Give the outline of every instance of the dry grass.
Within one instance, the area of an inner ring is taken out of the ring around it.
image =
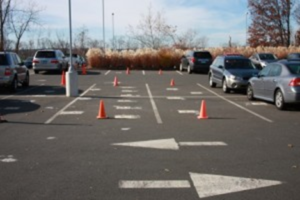
[[[168,48],[161,49],[157,50],[151,49],[139,49],[135,51],[129,50],[118,51],[106,50],[105,53],[99,49],[93,48],[88,51],[86,55],[87,57],[88,63],[91,68],[106,69],[126,69],[128,66],[132,69],[172,69],[179,66],[181,56],[186,52],[184,50]],[[219,55],[226,53],[238,53],[248,57],[255,53],[264,52],[273,53],[280,59],[284,59],[290,53],[296,52],[300,52],[300,47],[290,46],[292,47],[261,47],[253,48],[247,47],[221,48],[207,48],[206,50],[210,51],[214,58]]]

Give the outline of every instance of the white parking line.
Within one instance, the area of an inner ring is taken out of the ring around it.
[[[62,113],[69,107],[82,97],[94,87],[95,87],[96,84],[94,84],[78,97],[72,101],[59,111],[49,119],[45,122],[45,124],[49,124],[57,117]]]
[[[261,119],[270,123],[274,123],[273,122],[272,120],[265,117],[244,107],[224,97],[209,89],[202,85],[198,83],[197,85],[202,88],[206,90],[220,98],[229,103],[247,112]]]
[[[162,124],[163,123],[158,110],[156,105],[152,94],[150,88],[148,84],[146,84],[147,91],[149,95],[150,100],[155,116],[158,124]]]
[[[179,71],[176,71],[178,74],[183,75],[183,73]]]
[[[108,70],[105,74],[105,76],[109,74],[111,71],[112,70]]]

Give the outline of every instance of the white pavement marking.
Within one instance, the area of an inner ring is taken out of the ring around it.
[[[122,94],[124,95],[120,95],[120,97],[142,97],[140,95],[126,94]]]
[[[135,90],[123,90],[120,92],[127,93],[137,93],[139,91]]]
[[[251,105],[258,106],[266,106],[269,104],[262,102],[251,102]]]
[[[178,88],[166,88],[167,91],[178,91]]]
[[[80,98],[84,96],[84,95],[90,91],[90,89],[91,89],[97,84],[94,84],[78,97],[72,101],[64,107],[53,116],[45,122],[45,124],[49,124],[57,117],[69,107],[73,104]]]
[[[123,131],[128,131],[132,129],[128,127],[127,127],[123,128],[120,129]]]
[[[200,112],[196,110],[179,110],[177,111],[181,114],[197,114]]]
[[[81,97],[77,100],[84,101],[91,100],[93,98],[89,97]]]
[[[115,115],[114,118],[117,119],[139,119],[142,118],[138,115]]]
[[[125,146],[132,147],[149,148],[157,149],[170,150],[179,150],[179,147],[175,140],[175,139],[171,138],[173,139],[163,139],[159,140],[141,141],[134,142],[122,143],[115,143],[111,145],[118,146]]]
[[[185,98],[181,97],[167,97],[168,100],[185,100]]]
[[[17,162],[17,158],[16,160],[13,155],[9,155],[7,156],[0,156],[0,161],[6,163],[8,163]]]
[[[55,137],[47,137],[47,140],[54,140],[58,138]]]
[[[199,198],[203,198],[216,196],[221,195],[250,190],[279,185],[284,183],[279,181],[265,180],[249,178],[233,177],[216,175],[204,174],[190,173],[191,178],[193,182],[199,197]]]
[[[119,100],[116,102],[121,103],[136,103],[138,101],[132,100]]]
[[[145,71],[143,69],[142,74],[145,75],[146,75]]]
[[[41,79],[36,81],[40,82],[46,82],[46,80],[44,79]]]
[[[137,87],[131,86],[123,86],[119,88],[123,89],[135,89]]]
[[[52,110],[55,108],[51,106],[47,106],[49,107],[45,107],[45,109]]]
[[[152,180],[150,181],[119,181],[119,188],[126,189],[162,189],[181,188],[191,188],[189,181],[177,180],[162,181],[156,180]]]
[[[176,71],[178,74],[183,75],[183,73],[179,71]]]
[[[192,95],[202,95],[204,93],[200,92],[196,92],[198,91],[194,92],[191,92]]]
[[[112,70],[108,70],[105,74],[105,76],[109,74],[111,71]]]
[[[155,116],[158,124],[162,124],[163,123],[158,110],[156,105],[152,94],[150,88],[148,84],[146,84],[146,86],[150,100]]]
[[[202,85],[198,83],[197,85],[200,87],[201,87],[205,89],[218,97],[231,104],[251,114],[261,119],[270,123],[274,123],[273,122],[272,120],[265,117],[244,107],[224,97],[209,89],[204,86],[202,86]]]
[[[101,89],[99,88],[95,88],[91,89],[91,91],[101,91]]]
[[[142,108],[141,107],[137,107],[125,106],[113,106],[118,110],[141,110]]]
[[[80,115],[84,113],[84,111],[64,111],[59,114],[61,115]]]
[[[179,142],[179,145],[182,146],[227,146],[227,144],[223,142]]]
[[[32,97],[46,97],[46,95],[32,95]]]

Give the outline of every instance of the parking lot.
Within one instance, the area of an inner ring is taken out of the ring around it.
[[[149,199],[186,199],[190,200],[203,199],[239,200],[244,199],[299,199],[300,181],[300,144],[299,123],[300,111],[299,107],[292,107],[287,111],[279,111],[273,104],[261,101],[248,101],[244,92],[224,94],[220,87],[210,88],[208,82],[208,76],[204,74],[189,74],[177,71],[163,71],[161,75],[156,71],[131,71],[129,75],[124,71],[90,70],[87,75],[78,74],[80,95],[74,98],[66,97],[65,87],[61,85],[61,75],[53,73],[31,74],[30,87],[25,89],[19,88],[15,95],[0,91],[0,116],[8,122],[0,124],[0,199],[57,200],[87,199],[92,200],[112,199],[116,200]],[[197,119],[204,99],[208,119]],[[100,109],[100,100],[104,103],[106,119],[97,119]],[[114,81],[117,76],[118,85],[114,87]],[[173,87],[170,80],[174,81]]]

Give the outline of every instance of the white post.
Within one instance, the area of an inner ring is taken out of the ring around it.
[[[78,75],[76,70],[74,70],[74,68],[72,64],[72,24],[71,5],[71,0],[69,0],[69,23],[70,41],[70,47],[69,52],[70,56],[69,60],[70,64],[68,72],[66,74],[66,96],[70,97],[74,97],[78,96]]]

